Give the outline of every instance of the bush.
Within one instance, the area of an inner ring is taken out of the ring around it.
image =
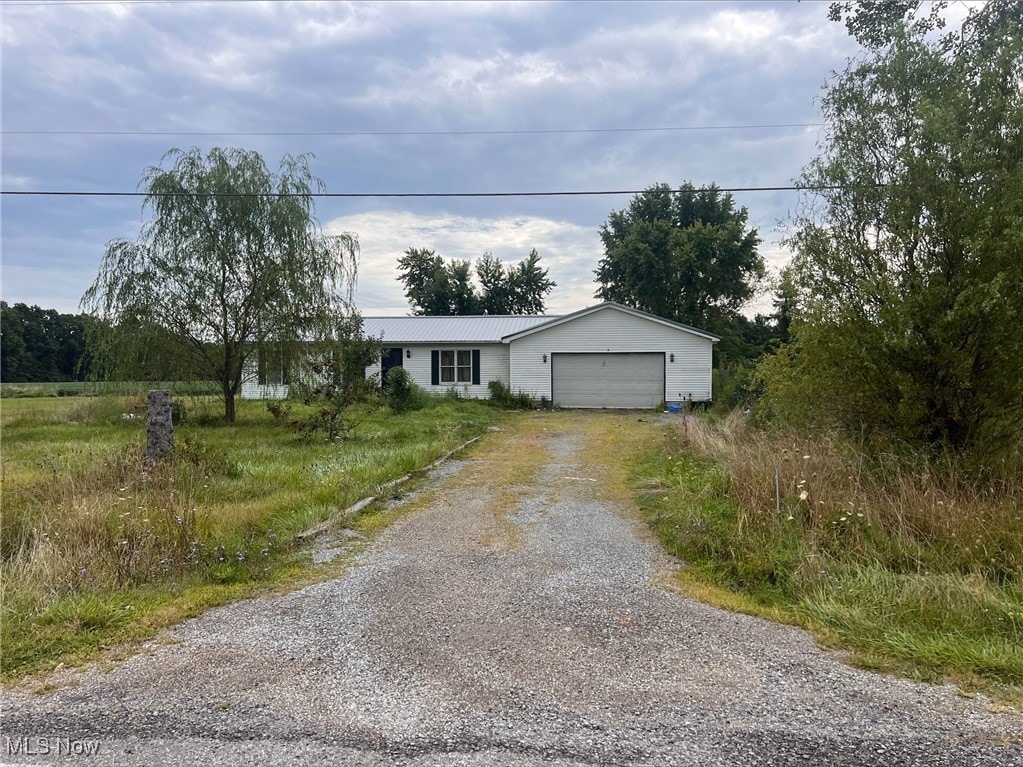
[[[266,409],[273,418],[276,425],[281,426],[288,425],[291,421],[291,405],[282,400],[271,400],[266,403]]]
[[[396,367],[389,370],[384,390],[385,401],[392,410],[397,413],[402,413],[421,409],[425,406],[427,397],[426,392],[413,381],[408,371],[401,367]]]
[[[498,406],[509,409],[534,409],[536,405],[533,397],[521,391],[514,393],[502,382],[498,380],[493,380],[488,383],[491,402]]]
[[[724,413],[728,413],[737,408],[743,408],[749,406],[756,398],[757,391],[753,378],[753,369],[741,364],[717,367],[712,370],[713,386],[713,401],[718,410]]]

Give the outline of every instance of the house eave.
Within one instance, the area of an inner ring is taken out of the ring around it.
[[[518,339],[603,310],[613,309],[676,329],[685,331],[707,339],[714,343],[721,341],[719,337],[700,329],[670,320],[630,307],[614,302],[604,302],[569,314],[554,318],[547,322],[505,336],[501,339],[502,343],[508,344]]]

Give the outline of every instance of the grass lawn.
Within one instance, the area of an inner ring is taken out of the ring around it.
[[[295,535],[375,491],[380,484],[421,468],[504,416],[482,402],[440,399],[421,410],[396,416],[386,408],[361,411],[359,425],[345,442],[301,441],[289,427],[276,425],[263,402],[240,401],[236,424],[218,423],[219,402],[201,397],[184,398],[187,421],[175,429],[176,459],[164,467],[143,473],[140,459],[145,436],[144,419],[124,417],[139,410],[139,397],[93,397],[87,398],[5,399],[0,405],[2,436],[3,529],[2,675],[5,680],[94,656],[103,648],[148,637],[161,627],[243,595],[330,574],[311,574],[307,557],[295,543]],[[379,524],[368,518],[359,524],[375,529]]]

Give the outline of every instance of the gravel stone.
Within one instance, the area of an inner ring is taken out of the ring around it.
[[[418,511],[401,517],[366,548],[344,576],[279,597],[240,601],[181,624],[108,673],[93,669],[55,674],[49,692],[5,691],[0,763],[9,764],[172,765],[210,764],[467,765],[816,765],[869,767],[971,765],[1023,766],[1023,717],[992,712],[983,697],[961,698],[952,687],[924,685],[850,668],[801,630],[715,609],[660,586],[679,564],[663,553],[631,510],[609,501],[602,487],[603,468],[582,459],[583,427],[587,413],[560,429],[542,415],[526,422],[547,453],[546,467],[532,484],[515,487],[517,509],[500,515],[497,495],[478,480],[519,447],[515,431],[492,432],[472,459],[448,463],[436,473]],[[99,743],[93,756],[12,752],[12,747],[46,738]],[[318,543],[317,557],[333,557],[346,541]]]

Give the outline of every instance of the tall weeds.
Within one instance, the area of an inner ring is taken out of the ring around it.
[[[793,434],[771,434],[751,427],[735,412],[717,425],[691,419],[679,436],[680,446],[694,455],[722,462],[727,470],[729,496],[735,504],[740,528],[764,533],[778,525],[796,530],[808,550],[864,562],[878,562],[898,572],[945,572],[974,573],[1002,582],[1023,574],[1023,479],[1008,464],[969,470],[951,457],[934,458],[916,453],[886,452],[872,456],[860,447],[828,437]]]
[[[181,458],[173,464],[142,472],[141,449],[134,445],[93,457],[80,466],[68,455],[49,456],[42,461],[43,478],[9,493],[5,501],[5,519],[0,539],[7,587],[39,599],[80,591],[93,591],[154,581],[181,574],[199,565],[197,558],[208,532],[209,518],[198,500],[201,488],[213,474],[223,470],[223,461],[207,450],[195,458],[196,448],[185,443]]]
[[[827,436],[792,433],[771,433],[756,428],[737,412],[718,422],[687,418],[670,437],[663,451],[642,466],[641,504],[664,543],[687,563],[690,576],[722,586],[827,629],[845,645],[880,665],[905,663],[915,673],[921,672],[1014,687],[1012,696],[1023,698],[1023,478],[1018,465],[972,466],[963,461],[895,451],[874,451]]]

